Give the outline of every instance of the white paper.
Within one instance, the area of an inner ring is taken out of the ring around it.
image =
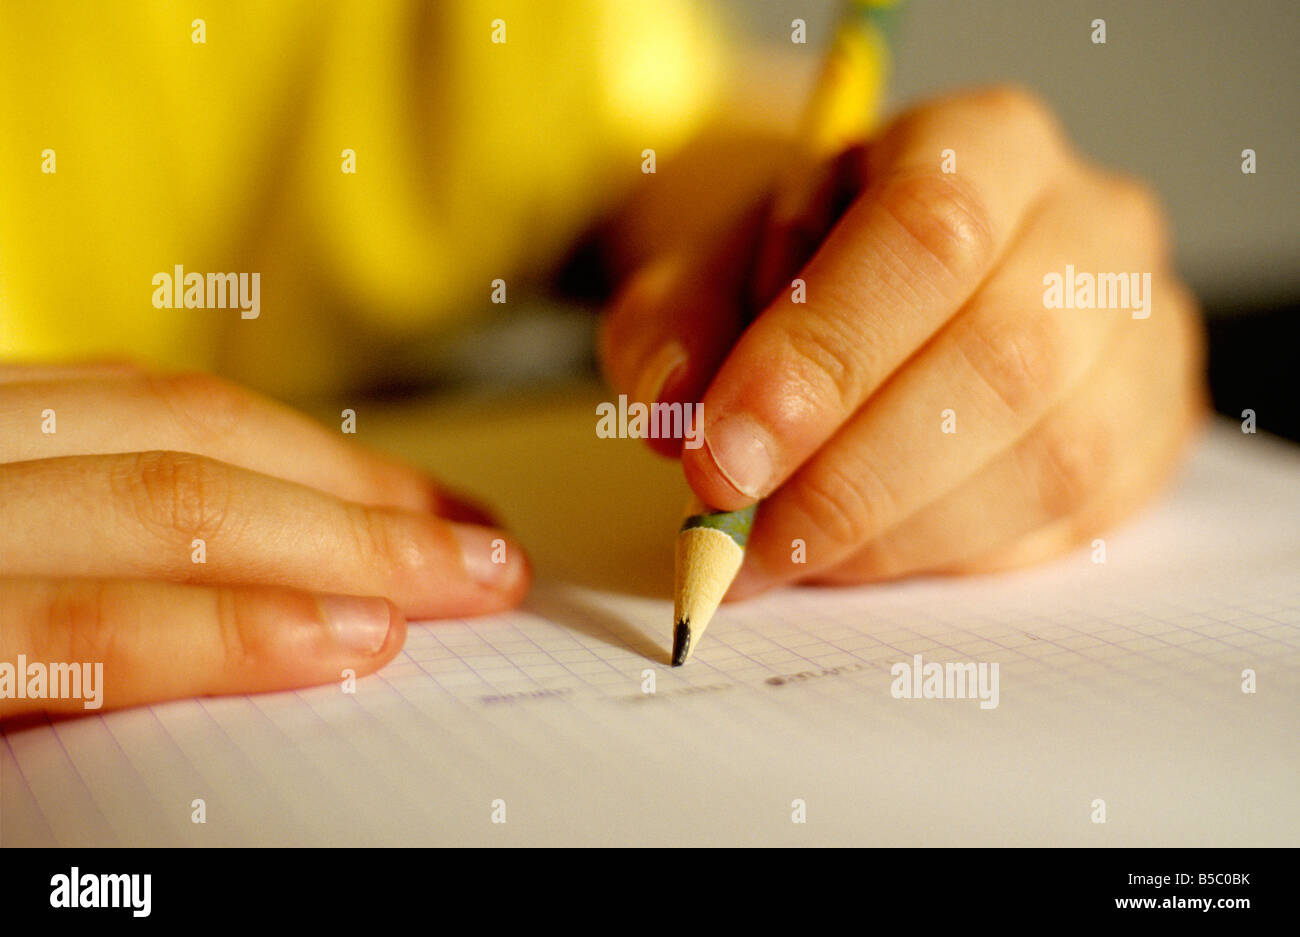
[[[1107,537],[1107,563],[1096,564],[1088,548],[1044,567],[1011,575],[833,590],[797,589],[722,610],[686,667],[669,668],[670,599],[619,595],[542,579],[524,610],[487,619],[414,625],[400,657],[347,695],[338,685],[254,697],[184,701],[4,732],[0,752],[0,841],[5,845],[463,844],[1296,845],[1300,838],[1300,460],[1297,449],[1223,425],[1204,442],[1171,491],[1133,524]],[[896,699],[890,667],[922,660],[999,664],[999,705],[982,709],[977,700]],[[204,800],[207,823],[192,823],[195,799]],[[1256,693],[1242,692],[1245,670],[1255,673]]]

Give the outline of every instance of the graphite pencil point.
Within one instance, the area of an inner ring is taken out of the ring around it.
[[[685,663],[691,644],[691,631],[689,622],[681,621],[675,624],[672,657],[672,667],[680,666]]]

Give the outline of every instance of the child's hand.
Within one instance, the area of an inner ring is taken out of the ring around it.
[[[602,352],[612,381],[645,402],[703,400],[705,446],[681,451],[689,484],[710,505],[731,510],[763,498],[744,568],[730,594],[743,596],[792,580],[853,583],[922,572],[992,569],[1034,561],[1092,537],[1152,494],[1171,470],[1202,406],[1201,337],[1194,301],[1170,268],[1164,222],[1148,188],[1084,165],[1041,104],[1021,91],[996,90],[937,101],[901,118],[864,152],[862,191],[798,275],[806,284],[806,303],[793,302],[789,281],[732,348],[755,235],[742,233],[716,248],[664,260],[633,279],[607,319]],[[1078,274],[1140,274],[1125,308],[1048,308],[1046,276],[1067,277],[1067,264]]]
[[[0,367],[0,662],[103,663],[104,705],[114,707],[183,696],[264,691],[342,680],[344,668],[365,675],[395,656],[405,638],[405,617],[462,616],[504,609],[520,601],[530,576],[523,552],[478,510],[442,492],[415,471],[366,452],[280,405],[204,375],[155,376],[128,366]],[[0,717],[41,709],[83,712],[83,700],[0,699]]]

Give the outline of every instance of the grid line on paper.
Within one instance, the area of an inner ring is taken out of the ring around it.
[[[1171,708],[1229,690],[1241,666],[1267,665],[1286,683],[1300,682],[1300,593],[1289,583],[1264,580],[1247,587],[1220,581],[1192,593],[1080,586],[1043,598],[957,582],[938,591],[908,588],[829,593],[794,590],[727,612],[726,625],[712,629],[691,666],[670,669],[644,654],[646,648],[595,620],[580,631],[527,610],[476,620],[411,625],[407,645],[391,665],[372,677],[346,705],[322,706],[321,690],[247,698],[257,722],[236,733],[202,701],[205,730],[217,732],[259,786],[271,785],[277,798],[288,790],[270,783],[254,753],[282,751],[281,775],[323,780],[325,801],[350,804],[349,781],[319,777],[333,765],[381,758],[388,767],[381,788],[408,806],[422,772],[454,756],[443,783],[446,795],[473,801],[475,780],[492,771],[497,755],[476,747],[475,734],[484,730],[548,757],[534,730],[543,725],[572,753],[587,745],[588,762],[603,754],[553,710],[482,705],[489,697],[566,690],[552,698],[591,727],[619,728],[619,709],[600,706],[602,700],[627,699],[647,666],[660,674],[660,691],[726,685],[764,694],[770,676],[821,676],[850,667],[866,679],[804,680],[800,690],[817,703],[799,710],[809,729],[835,727],[863,710],[864,695],[882,692],[879,675],[918,652],[931,662],[991,660],[1003,664],[1003,699],[1012,685],[1035,706],[1060,706],[1102,681],[1129,703]],[[5,751],[34,806],[28,837],[42,824],[50,840],[67,840],[66,824],[52,825],[47,811],[52,793],[34,790],[32,780],[63,774],[90,799],[77,805],[88,820],[97,812],[105,834],[120,839],[104,805],[135,797],[143,809],[157,809],[154,788],[96,796],[93,787],[113,779],[85,779],[56,728],[40,749],[15,747],[5,731]],[[209,786],[234,785],[235,767],[211,776],[199,770],[183,737],[185,719],[178,713],[158,723],[184,759]],[[695,711],[716,730],[744,723],[752,708],[742,694],[725,694],[713,708]],[[110,731],[111,736],[140,780],[151,757],[135,736]],[[306,815],[291,807],[271,838],[301,838]],[[401,721],[398,704],[415,718],[359,743],[352,734],[390,718]],[[374,836],[390,838],[402,832],[385,805],[374,819]],[[872,718],[911,722],[917,711],[874,709]],[[642,627],[663,609],[635,606],[630,614]],[[418,804],[420,815],[434,816],[435,806]],[[421,733],[428,733],[431,749],[421,748]]]
[[[1200,615],[1195,604],[1109,593],[1100,604],[1086,589],[1071,597],[1077,606],[1050,616],[1036,609],[1005,604],[973,614],[950,615],[922,601],[892,600],[862,615],[867,624],[840,623],[826,630],[817,624],[817,604],[795,594],[758,611],[733,614],[732,627],[714,629],[691,668],[667,671],[677,685],[688,686],[719,678],[735,680],[856,665],[882,670],[917,653],[941,661],[972,658],[995,660],[1014,668],[1022,685],[1055,685],[1076,678],[1085,683],[1119,673],[1146,692],[1177,690],[1177,676],[1223,666],[1232,655],[1295,655],[1297,625],[1263,614],[1287,606],[1282,596],[1219,602],[1215,616]],[[533,616],[456,623],[452,632],[443,624],[420,628],[426,641],[404,653],[404,663],[418,667],[453,699],[565,687],[579,692],[607,695],[629,679],[628,671],[662,663],[639,655],[637,647],[616,634],[580,640],[559,624]],[[1244,621],[1269,621],[1268,628],[1245,626]],[[1188,627],[1178,623],[1178,616],[1195,617]]]
[[[22,781],[28,797],[49,837],[49,844],[58,845],[54,830],[24,770],[23,766],[6,733],[0,727],[0,736],[3,740],[14,771]],[[0,819],[0,831],[3,830],[3,819]],[[4,801],[0,799],[0,809]]]

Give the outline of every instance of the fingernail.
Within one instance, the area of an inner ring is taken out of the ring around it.
[[[475,525],[452,523],[451,528],[458,542],[465,570],[472,579],[481,585],[494,589],[506,589],[516,580],[522,568],[522,557],[518,555],[519,547],[502,536],[499,530]]]
[[[683,345],[675,339],[670,339],[657,350],[643,367],[634,390],[634,400],[648,404],[652,404],[659,401],[668,379],[687,363],[687,354]]]
[[[737,491],[749,497],[760,497],[766,490],[774,473],[774,463],[768,434],[751,418],[743,413],[725,417],[706,431],[705,443],[716,468]]]
[[[682,254],[671,254],[658,257],[648,263],[635,273],[622,298],[635,308],[648,308],[660,305],[665,301],[670,290],[680,278],[686,259]]]
[[[345,647],[354,652],[367,655],[375,654],[383,647],[391,626],[391,614],[388,602],[380,597],[367,597],[340,595],[319,595],[318,605],[336,640]]]

